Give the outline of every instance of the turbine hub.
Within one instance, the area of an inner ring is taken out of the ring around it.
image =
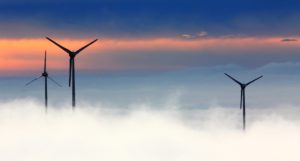
[[[43,75],[41,76],[48,77],[48,73],[46,72],[45,72],[41,74]]]
[[[241,86],[243,90],[244,89],[246,88],[246,84],[242,84]]]
[[[73,58],[74,59],[76,55],[76,54],[77,53],[73,52],[69,54],[70,58]]]

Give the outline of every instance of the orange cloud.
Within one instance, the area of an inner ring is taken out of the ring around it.
[[[200,54],[208,52],[221,54],[230,52],[238,54],[243,54],[244,51],[252,51],[255,55],[255,51],[276,48],[280,50],[284,50],[294,48],[299,49],[300,45],[300,42],[285,43],[281,42],[282,38],[276,37],[265,38],[247,37],[226,38],[222,37],[218,37],[214,38],[196,39],[191,40],[171,38],[136,39],[113,39],[107,38],[101,39],[83,52],[80,56],[84,60],[85,57],[90,57],[96,59],[86,59],[94,63],[77,61],[78,68],[83,69],[95,68],[100,69],[115,69],[124,67],[121,62],[115,62],[110,59],[106,61],[100,61],[101,63],[97,65],[98,60],[96,55],[101,55],[101,58],[105,58],[105,56],[113,53],[123,54],[121,53],[136,52],[147,52],[153,54],[159,54],[162,52],[181,52],[187,54],[191,53],[191,52]],[[0,39],[0,70],[3,74],[7,71],[15,72],[29,70],[38,70],[42,65],[43,54],[46,49],[49,55],[49,68],[57,70],[65,70],[69,66],[67,65],[68,57],[66,53],[54,45],[43,38],[44,39]],[[80,39],[72,40],[66,39],[61,40],[56,40],[60,43],[70,49],[76,50],[92,40]],[[134,68],[129,66],[127,64],[127,68]],[[165,64],[169,69],[169,64]]]

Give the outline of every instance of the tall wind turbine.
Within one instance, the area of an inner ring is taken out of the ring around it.
[[[66,52],[69,56],[70,57],[69,62],[69,88],[72,84],[72,106],[74,111],[76,105],[75,88],[75,59],[76,55],[77,55],[83,50],[92,44],[94,43],[99,39],[96,39],[93,41],[84,46],[76,51],[72,51],[64,47],[48,37],[45,38],[47,39],[54,44]]]
[[[47,82],[48,78],[57,85],[61,87],[61,85],[55,81],[55,80],[48,75],[47,70],[47,54],[45,50],[44,63],[44,70],[42,74],[40,74],[42,75],[38,77],[27,83],[25,86],[27,86],[37,80],[43,77],[46,79],[44,79],[45,81],[45,105],[46,111],[47,113],[48,99],[48,91]]]
[[[240,109],[243,109],[243,130],[247,129],[246,128],[246,115],[245,100],[245,88],[252,83],[259,79],[263,77],[263,76],[258,77],[251,81],[247,83],[242,83],[236,80],[236,79],[229,75],[225,73],[223,73],[235,82],[240,85],[241,90],[240,105]]]

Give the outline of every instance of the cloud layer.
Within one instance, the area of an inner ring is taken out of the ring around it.
[[[165,110],[151,110],[147,106],[139,105],[129,110],[114,111],[85,106],[80,107],[73,113],[70,108],[52,109],[45,115],[43,107],[29,100],[20,100],[0,104],[0,125],[1,129],[0,138],[0,160],[23,161],[55,160],[60,161],[100,160],[115,161],[121,160],[126,161],[147,161],[154,160],[158,161],[173,160],[178,161],[195,160],[250,161],[256,160],[273,161],[280,161],[284,160],[295,161],[300,160],[297,149],[299,144],[300,124],[298,117],[294,117],[295,113],[299,114],[298,108],[286,107],[269,111],[261,110],[249,110],[249,125],[246,134],[240,131],[240,114],[236,110],[217,107],[192,111],[182,111],[174,109],[165,108]]]

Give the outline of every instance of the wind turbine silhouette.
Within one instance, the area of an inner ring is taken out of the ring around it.
[[[251,81],[247,83],[242,83],[237,80],[231,76],[225,73],[223,73],[235,82],[240,85],[241,90],[240,105],[240,109],[243,109],[243,130],[247,129],[246,128],[246,115],[245,100],[245,89],[246,87],[254,82],[259,79],[263,77],[264,76],[260,76]]]
[[[83,50],[89,46],[97,41],[99,39],[96,39],[84,46],[76,51],[72,51],[64,47],[48,37],[45,38],[47,39],[54,44],[63,50],[67,53],[68,53],[70,58],[69,61],[69,88],[72,84],[72,107],[74,111],[76,104],[75,87],[75,59],[76,55],[77,55]]]
[[[47,84],[48,78],[57,85],[61,87],[62,86],[58,83],[52,78],[48,75],[47,70],[47,53],[45,50],[44,63],[44,70],[42,74],[40,74],[42,75],[32,80],[26,84],[24,85],[26,86],[30,85],[30,84],[39,79],[43,77],[45,78],[45,109],[47,113],[48,99],[48,89]]]

